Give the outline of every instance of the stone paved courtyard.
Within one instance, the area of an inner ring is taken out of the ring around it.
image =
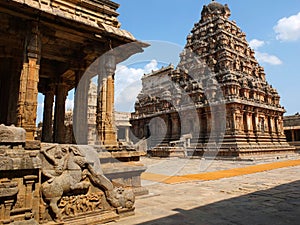
[[[295,225],[300,223],[300,166],[293,166],[262,172],[208,181],[189,181],[182,183],[166,184],[162,182],[158,182],[143,180],[143,184],[149,189],[150,195],[137,198],[136,205],[136,215],[128,218],[125,218],[115,223],[109,223],[109,225],[129,225],[133,224],[148,225],[154,225],[167,224],[171,225],[192,224],[202,225],[229,224],[266,225],[270,224],[277,225]],[[210,166],[204,170],[204,166],[202,161],[196,159],[192,160],[176,159],[150,159],[146,158],[141,161],[149,166],[147,172],[160,174],[175,175],[181,175],[195,173],[224,170],[225,169],[238,168],[272,162],[276,163],[278,160],[234,162],[235,161],[214,161],[206,164]],[[280,161],[288,161],[291,159],[283,159]]]

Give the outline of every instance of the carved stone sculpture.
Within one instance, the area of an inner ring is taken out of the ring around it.
[[[112,206],[116,207],[117,208],[122,208],[131,209],[134,207],[135,197],[132,191],[124,189],[125,188],[119,187],[118,187],[109,192],[109,194],[108,199]]]
[[[132,190],[128,190],[122,187],[114,187],[110,180],[105,177],[101,169],[100,162],[94,149],[87,146],[53,145],[45,147],[41,150],[44,160],[42,172],[46,181],[42,182],[41,191],[46,203],[49,205],[55,221],[59,222],[63,221],[63,217],[74,216],[78,214],[105,208],[105,204],[102,203],[103,196],[111,206],[115,208],[133,209],[135,198]]]

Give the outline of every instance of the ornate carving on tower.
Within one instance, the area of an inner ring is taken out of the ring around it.
[[[292,149],[287,144],[282,133],[282,117],[285,110],[280,104],[280,97],[277,91],[266,81],[264,68],[260,66],[255,57],[255,53],[246,40],[246,36],[237,25],[235,21],[229,21],[231,13],[227,5],[223,5],[213,0],[211,3],[203,7],[200,21],[196,23],[188,36],[186,45],[180,56],[180,61],[176,69],[170,69],[166,72],[164,68],[143,77],[143,88],[135,107],[136,111],[133,115],[132,124],[135,131],[144,130],[151,118],[161,117],[165,114],[174,114],[172,103],[169,108],[157,107],[163,100],[160,96],[162,91],[169,91],[174,100],[168,101],[180,105],[180,111],[188,110],[187,100],[191,99],[198,112],[200,121],[208,120],[202,123],[199,131],[200,137],[194,137],[195,147],[202,151],[198,146],[205,145],[208,140],[209,132],[218,124],[213,121],[209,103],[220,103],[220,95],[218,87],[222,93],[226,110],[227,125],[223,143],[221,149],[223,155],[239,156],[254,151],[261,151],[260,146],[262,142],[266,151],[288,151]],[[176,88],[159,82],[154,83],[158,77],[169,76],[172,82],[184,92],[175,92]],[[168,137],[177,135],[168,133],[162,139],[164,143],[173,143],[173,140]],[[147,82],[156,84],[150,88]],[[184,128],[184,132],[193,132]],[[155,97],[159,102],[152,102]],[[150,109],[156,107],[156,112]]]

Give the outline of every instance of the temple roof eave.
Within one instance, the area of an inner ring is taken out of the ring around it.
[[[7,36],[2,36],[2,45],[5,46],[7,52],[16,55],[14,50],[15,46],[23,46],[26,34],[26,29],[31,29],[31,22],[37,22],[42,44],[40,77],[39,90],[43,89],[43,85],[48,83],[50,79],[56,79],[58,73],[61,77],[69,86],[69,90],[73,88],[75,84],[75,71],[84,69],[83,65],[92,63],[97,58],[104,54],[111,49],[117,49],[116,59],[116,63],[122,62],[137,53],[143,52],[143,48],[148,47],[149,44],[137,41],[130,32],[120,29],[120,25],[117,19],[108,19],[106,24],[105,18],[93,21],[76,15],[72,17],[70,12],[64,12],[60,10],[42,6],[48,0],[43,1],[40,6],[37,1],[11,0],[8,1],[0,1],[0,11],[3,18],[3,26],[22,27],[23,33],[19,32],[14,35],[9,35],[10,32],[2,33]],[[114,4],[110,1],[100,0],[96,2],[105,2],[105,4]],[[21,49],[19,53],[19,59],[23,58]],[[111,12],[112,17],[118,15],[113,13],[113,8]],[[10,19],[14,23],[7,23]],[[64,2],[59,0],[51,2]],[[68,3],[73,1],[64,1]]]
[[[116,11],[120,5],[111,1],[103,0],[92,1],[70,0],[63,0],[65,1],[57,0],[45,0],[41,1],[31,0],[8,0],[7,2],[12,6],[21,4],[23,9],[30,8],[34,10],[39,13],[46,13],[50,14],[54,16],[68,19],[80,22],[92,26],[94,22],[100,21],[104,21],[108,23],[114,23],[114,25],[119,27],[120,25],[117,19],[118,15],[119,15]]]
[[[15,0],[11,0],[6,2],[0,2],[0,6],[3,4],[2,10],[6,8],[6,12],[11,15],[15,15],[18,17],[28,19],[37,19],[46,23],[55,21],[58,24],[62,24],[67,25],[74,28],[87,29],[99,35],[113,36],[118,39],[123,41],[126,43],[136,41],[136,40],[132,34],[126,30],[120,29],[120,25],[117,19],[118,13],[112,10],[110,12],[111,15],[109,16],[105,14],[102,15],[103,11],[101,13],[95,11],[95,17],[86,17],[86,15],[81,14],[77,13],[75,9],[70,8],[67,12],[51,6],[50,5],[37,4],[33,1]],[[105,1],[107,5],[109,1]],[[43,1],[46,2],[50,0]]]
[[[132,56],[133,55],[138,53],[142,53],[144,50],[142,49],[149,47],[150,45],[150,44],[140,41],[136,40],[136,41],[129,42],[126,44],[121,45],[119,46],[115,46],[116,48],[114,49],[116,58],[116,63],[120,63],[126,60]]]

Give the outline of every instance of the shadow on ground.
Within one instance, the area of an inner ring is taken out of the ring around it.
[[[174,215],[159,219],[139,224],[140,225],[210,225],[287,225],[300,225],[300,181],[296,182],[290,183],[278,186],[274,188],[262,191],[258,191],[253,193],[230,199],[218,202],[201,207],[195,208],[190,210],[174,209],[177,213]]]

